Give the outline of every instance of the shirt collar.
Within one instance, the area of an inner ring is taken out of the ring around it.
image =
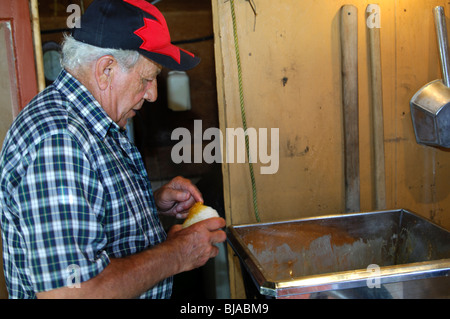
[[[120,129],[117,123],[112,120],[91,93],[87,89],[84,85],[79,82],[75,77],[65,70],[63,69],[53,84],[54,84],[57,90],[71,102],[71,108],[85,121],[86,125],[102,139],[104,139],[111,128],[118,130]]]

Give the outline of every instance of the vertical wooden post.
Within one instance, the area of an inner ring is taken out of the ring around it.
[[[30,7],[31,8],[32,24],[34,47],[36,65],[36,69],[38,84],[38,88],[41,92],[45,87],[45,80],[43,59],[43,55],[41,38],[40,29],[39,13],[38,4],[38,0],[31,0]]]

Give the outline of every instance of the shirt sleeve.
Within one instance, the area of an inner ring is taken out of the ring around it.
[[[102,271],[109,263],[109,258],[105,250],[107,239],[101,221],[104,211],[104,196],[103,189],[97,175],[79,146],[72,136],[65,134],[56,134],[48,137],[39,144],[36,149],[35,157],[28,166],[26,173],[18,187],[17,198],[19,205],[21,231],[26,249],[25,263],[29,272],[30,279],[36,292],[50,290],[61,287],[75,285],[94,277]]]

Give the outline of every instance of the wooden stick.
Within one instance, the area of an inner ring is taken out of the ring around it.
[[[382,210],[386,208],[385,170],[384,137],[383,114],[382,74],[381,69],[380,35],[380,29],[376,27],[368,28],[371,77],[371,92],[373,129],[374,169],[375,208],[378,210]]]
[[[344,124],[344,140],[345,156],[344,160],[345,178],[345,212],[360,212],[360,186],[359,163],[359,141],[358,108],[358,59],[357,30],[358,26],[357,21],[357,8],[352,5],[346,5],[341,8],[340,27],[342,62],[343,100]]]
[[[43,55],[39,19],[38,0],[31,0],[31,9],[32,23],[34,46],[35,56],[37,77],[38,85],[38,90],[41,91],[45,88],[45,79],[44,70]]]

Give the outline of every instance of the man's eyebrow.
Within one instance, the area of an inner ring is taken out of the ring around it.
[[[141,77],[145,78],[150,77],[156,76],[160,74],[162,72],[162,68],[160,67],[158,67],[155,71],[151,72],[150,75],[149,76],[145,76],[149,74],[150,73],[146,73],[145,71],[141,73]]]

